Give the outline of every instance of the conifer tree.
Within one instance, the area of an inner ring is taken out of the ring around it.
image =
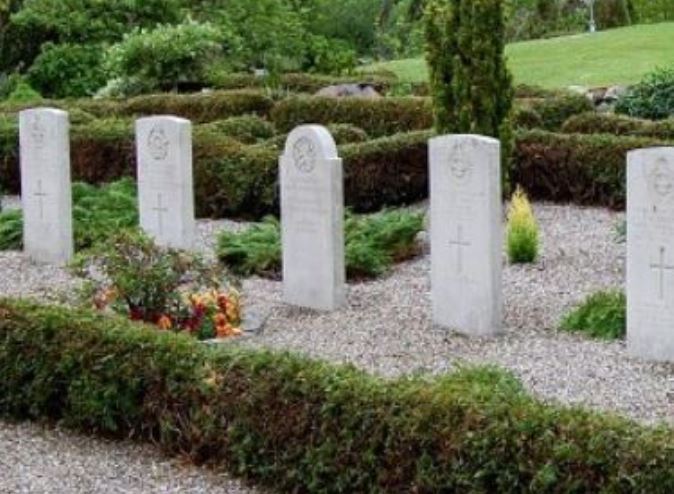
[[[513,99],[512,77],[507,69],[504,53],[505,43],[505,31],[503,11],[503,0],[430,0],[425,12],[426,56],[430,71],[430,81],[434,105],[436,130],[440,133],[471,133],[495,137],[501,140],[504,163],[504,178],[507,185],[509,159],[512,146],[512,135],[509,120]]]

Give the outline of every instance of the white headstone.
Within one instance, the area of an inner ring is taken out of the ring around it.
[[[193,246],[195,231],[191,123],[187,120],[170,116],[156,116],[136,120],[136,139],[138,162],[138,184],[140,223],[144,231],[149,234],[162,246],[189,250]]]
[[[645,149],[633,151],[628,154],[627,182],[627,337],[629,350],[633,355],[647,359],[662,361],[674,361],[674,147]]]
[[[40,262],[59,264],[66,264],[73,256],[72,203],[70,162],[69,121],[67,112],[55,109],[40,108],[22,111],[20,115],[20,148],[21,186],[24,228],[23,235],[24,249],[31,259]]]
[[[501,329],[502,306],[501,285],[502,261],[502,214],[500,158],[500,143],[496,139],[472,135],[448,135],[430,139],[430,156],[431,272],[433,319],[435,324],[474,336],[487,336],[499,333]]]
[[[282,242],[283,248],[283,272],[284,300],[290,304],[318,310],[334,310],[345,302],[344,215],[342,159],[338,158],[336,145],[331,135],[324,127],[311,125],[297,127],[288,137],[283,155],[280,161]]]

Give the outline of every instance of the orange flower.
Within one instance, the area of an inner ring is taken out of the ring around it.
[[[162,315],[159,319],[157,323],[158,327],[163,330],[168,330],[170,329],[174,326],[170,317],[166,315]]]
[[[217,338],[226,338],[232,335],[233,331],[233,329],[231,325],[227,324],[223,325],[220,325],[216,327],[216,332]]]
[[[222,293],[220,293],[217,297],[217,304],[219,308],[223,311],[227,310],[228,304],[228,298],[226,294]]]

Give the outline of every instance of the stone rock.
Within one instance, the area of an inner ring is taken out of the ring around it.
[[[500,332],[502,323],[502,224],[500,144],[496,139],[473,135],[446,135],[431,139],[429,145],[430,166],[431,260],[431,294],[434,324],[474,336],[490,336]]]
[[[329,86],[320,90],[316,94],[316,96],[331,97],[339,98],[346,97],[377,98],[381,98],[381,96],[372,85],[364,83],[360,83],[356,84],[345,84]]]
[[[306,125],[295,128],[287,138],[284,152],[280,159],[281,217],[283,264],[283,285],[284,301],[289,304],[317,310],[330,311],[339,308],[345,302],[345,279],[343,169],[342,161],[338,156],[335,141],[325,127],[314,125]]]
[[[35,261],[63,265],[70,261],[74,253],[70,159],[69,118],[67,113],[58,109],[38,108],[20,112],[20,158],[23,217],[24,229],[23,233],[24,249],[28,256]]]
[[[674,362],[674,147],[635,150],[628,153],[627,178],[627,341],[629,353],[645,359]]]
[[[608,88],[604,94],[603,101],[606,103],[614,103],[618,100],[624,95],[625,95],[628,90],[627,86],[615,85],[617,86],[612,86]]]

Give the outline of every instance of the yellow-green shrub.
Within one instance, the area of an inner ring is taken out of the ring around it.
[[[533,262],[537,259],[539,251],[539,229],[530,203],[523,190],[519,186],[513,195],[508,215],[507,234],[507,251],[509,259],[511,263],[529,263]]]

